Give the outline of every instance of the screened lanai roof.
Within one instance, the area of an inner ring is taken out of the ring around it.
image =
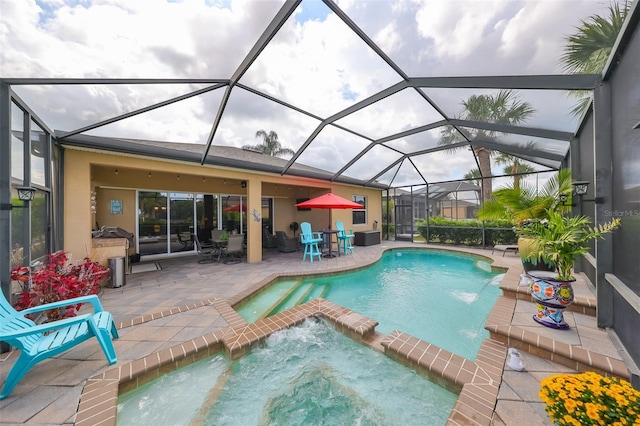
[[[472,146],[510,154],[537,171],[559,169],[581,120],[570,112],[578,101],[567,92],[579,90],[588,95],[601,79],[600,75],[562,75],[560,60],[566,37],[591,15],[606,13],[606,4],[589,0],[569,0],[561,2],[519,1],[318,1],[176,1],[140,2],[95,0],[84,2],[19,2],[3,9],[2,22],[9,30],[2,33],[1,76],[42,121],[36,123],[69,144],[139,152],[203,164],[223,164],[230,159],[251,169],[236,149],[221,155],[225,148],[260,144],[256,130],[275,131],[282,146],[296,153],[264,164],[273,173],[308,176],[381,188],[461,180],[479,164]],[[511,90],[518,101],[528,103],[533,112],[519,125],[471,120],[462,105],[473,96],[495,96],[502,90]],[[493,162],[491,175],[502,176],[504,166]],[[453,145],[442,145],[443,134],[454,134]],[[188,149],[175,148],[182,142]]]

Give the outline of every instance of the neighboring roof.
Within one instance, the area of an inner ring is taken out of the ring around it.
[[[461,181],[457,182],[445,182],[428,185],[429,200],[439,200],[445,198],[451,193],[472,191],[477,193],[481,192],[481,188],[477,185]],[[395,196],[406,197],[412,194],[415,196],[423,195],[427,192],[427,187],[423,187],[413,190],[412,192],[401,188],[395,190]]]
[[[469,207],[476,207],[480,206],[476,203],[474,203],[464,200],[455,200],[448,199],[444,200],[441,200],[438,205],[442,208],[448,208]]]

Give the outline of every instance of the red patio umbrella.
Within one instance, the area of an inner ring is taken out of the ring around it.
[[[239,204],[237,205],[232,205],[225,208],[222,210],[229,212],[240,212],[240,206]],[[242,208],[242,212],[245,212],[246,214],[247,208],[246,204],[243,204]]]
[[[296,207],[306,208],[329,209],[361,209],[362,205],[332,193],[328,193],[297,204]],[[329,222],[329,227],[331,230],[331,213],[330,211]]]
[[[362,205],[349,200],[332,193],[328,193],[297,204],[296,207],[307,208],[334,209],[347,209],[362,208]]]

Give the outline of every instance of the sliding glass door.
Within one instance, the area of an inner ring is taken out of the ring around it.
[[[245,233],[247,226],[247,218],[246,197],[237,195],[201,194],[174,192],[138,191],[138,222],[136,239],[138,247],[138,253],[142,256],[168,254],[195,250],[191,235],[195,233],[201,241],[210,241],[212,229],[223,229],[231,233]],[[262,198],[261,215],[264,221],[262,226],[267,226],[270,233],[273,219],[273,201],[269,198]]]
[[[138,253],[143,256],[147,255],[164,254],[168,253],[168,244],[167,240],[168,230],[168,221],[167,210],[168,194],[165,192],[149,192],[139,191],[138,196],[138,220],[137,241],[139,249]]]
[[[194,231],[194,193],[170,193],[169,202],[169,212],[170,216],[169,225],[169,253],[185,251],[192,251],[194,247],[191,236]]]

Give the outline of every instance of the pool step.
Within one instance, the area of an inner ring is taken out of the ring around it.
[[[300,281],[285,294],[275,303],[265,311],[260,318],[262,319],[270,316],[276,313],[282,312],[291,308],[302,304],[310,300],[324,297],[327,292],[328,288],[326,284],[319,285],[315,283],[304,283]]]
[[[266,310],[260,318],[265,318],[276,313],[289,309],[300,303],[314,284],[312,283],[305,283],[301,280],[300,280],[272,306]]]
[[[319,298],[324,298],[328,290],[328,286],[325,284],[315,284],[314,286],[309,293],[308,297],[304,300],[305,302],[311,300]]]
[[[299,287],[303,280],[299,280],[290,288],[277,300],[268,308],[262,313],[258,319],[263,319],[270,315],[276,307],[282,304],[291,294],[293,292]]]

